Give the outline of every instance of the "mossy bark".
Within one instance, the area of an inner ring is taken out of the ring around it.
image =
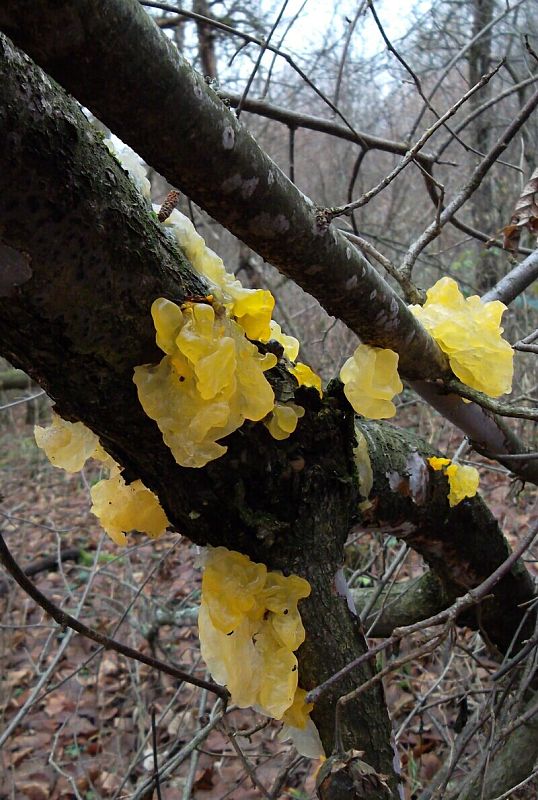
[[[440,583],[439,602],[448,605],[457,597],[476,587],[506,560],[510,553],[510,548],[496,520],[478,495],[450,508],[447,497],[449,492],[448,480],[442,472],[433,470],[425,463],[428,457],[441,454],[414,434],[389,424],[359,419],[356,424],[367,440],[374,479],[372,490],[369,495],[370,507],[363,511],[363,525],[380,527],[405,541],[422,556]],[[527,613],[523,605],[534,597],[533,581],[522,561],[518,561],[493,589],[493,597],[481,603],[478,608],[462,616],[459,620],[480,629],[488,642],[504,653],[511,646],[517,648],[533,631],[535,612]]]

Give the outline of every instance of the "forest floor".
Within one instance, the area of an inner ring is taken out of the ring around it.
[[[243,800],[265,796],[247,774],[253,771],[269,797],[303,800],[312,796],[318,763],[300,758],[277,738],[280,725],[249,710],[229,712],[226,728],[211,722],[212,696],[110,651],[102,651],[92,641],[58,627],[10,579],[0,576],[0,800],[48,800],[158,797],[142,788],[154,770],[155,756],[161,769],[179,752],[171,779],[162,785],[161,800],[192,797],[196,800]],[[89,487],[98,474],[69,475],[52,467],[35,445],[25,406],[19,406],[0,416],[0,530],[22,567],[27,568],[66,549],[74,549],[77,556],[33,574],[32,579],[42,592],[90,626],[147,653],[205,677],[206,669],[200,657],[194,612],[199,594],[200,576],[195,548],[183,537],[172,533],[155,542],[133,533],[127,548],[121,550],[104,536],[90,511]],[[458,633],[460,647],[433,654],[400,670],[385,686],[407,780],[407,800],[436,773],[449,749],[462,716],[488,690],[490,673],[497,667],[488,657],[478,636],[468,630]],[[515,487],[503,472],[493,468],[482,471],[481,492],[513,543],[532,525],[532,491]],[[372,554],[363,584],[376,579],[400,545],[373,532],[349,546],[348,563],[350,574]],[[460,441],[452,428],[430,423],[437,442],[452,454]],[[421,560],[411,553],[397,577],[401,579],[420,574]],[[410,411],[408,425],[420,424]],[[480,653],[473,662],[466,652]],[[208,725],[211,731],[205,736],[199,732]]]

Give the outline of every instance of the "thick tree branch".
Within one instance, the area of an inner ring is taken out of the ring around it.
[[[347,127],[334,121],[296,111],[272,104],[264,100],[246,99],[242,105],[243,110],[297,128],[303,128],[323,133],[358,144],[366,150],[377,150],[403,156],[407,153],[409,147],[408,143],[389,140],[360,131],[353,132]],[[240,95],[219,90],[217,94],[233,108],[237,107],[241,98]],[[415,160],[430,168],[433,162],[432,156],[427,153],[419,153],[415,156]]]
[[[58,79],[152,165],[251,247],[321,301],[329,313],[340,318],[366,342],[398,351],[402,374],[410,378],[438,377],[447,372],[447,359],[383,279],[332,225],[327,228],[307,199],[286,178],[207,85],[190,67],[134,0],[82,0],[58,5],[50,0],[28,5],[18,0],[11,0],[0,7],[0,23]],[[458,410],[453,421],[465,431],[466,416]],[[486,444],[490,452],[503,451],[496,441]],[[65,37],[66,26],[77,34]]]
[[[497,522],[479,497],[469,498],[450,509],[447,502],[448,484],[444,476],[427,468],[425,458],[439,454],[414,434],[388,425],[359,419],[357,425],[367,441],[373,474],[373,487],[368,497],[371,506],[363,512],[362,524],[369,527],[377,526],[403,540],[423,557],[441,586],[438,596],[448,604],[483,582],[503,564],[510,555],[510,548]],[[533,581],[522,561],[517,561],[493,588],[493,599],[481,603],[479,615],[472,612],[463,616],[461,622],[484,631],[487,640],[503,652],[508,648],[525,613],[520,604],[534,598]],[[532,630],[533,622],[530,618],[515,643],[519,647]]]
[[[100,632],[90,628],[83,623],[60,608],[41,592],[17,564],[3,538],[0,533],[0,560],[7,571],[27,594],[50,616],[63,628],[69,628],[90,639],[106,649],[113,650],[126,657],[137,661],[180,680],[210,691],[226,700],[228,696],[226,689],[216,684],[206,681],[166,663],[142,653]]]
[[[10,0],[0,6],[0,27],[151,165],[254,250],[318,299],[329,313],[340,318],[366,342],[398,351],[402,373],[409,377],[438,377],[447,373],[447,360],[435,343],[420,326],[399,297],[340,232],[326,220],[257,145],[244,126],[195,72],[134,0],[81,0],[59,4],[50,0],[41,0],[29,6],[19,0]]]

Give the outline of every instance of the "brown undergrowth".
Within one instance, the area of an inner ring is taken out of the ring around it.
[[[230,710],[224,727],[214,715],[214,697],[110,651],[101,651],[94,643],[59,628],[6,576],[0,575],[0,737],[6,737],[0,750],[0,799],[48,800],[157,797],[152,788],[143,789],[158,763],[159,769],[173,768],[161,787],[162,799],[237,800],[266,796],[303,800],[313,795],[316,763],[300,758],[277,739],[279,725],[251,711]],[[72,614],[79,614],[85,623],[149,654],[205,677],[206,671],[199,653],[195,617],[200,584],[195,548],[178,534],[168,534],[156,543],[131,533],[129,547],[120,550],[103,535],[89,509],[89,488],[99,475],[90,471],[72,477],[52,467],[33,443],[31,418],[24,403],[0,412],[0,526],[10,549],[25,569],[67,550],[75,554],[33,575],[39,589]],[[394,672],[385,687],[401,754],[408,800],[435,775],[467,716],[492,693],[491,675],[497,667],[477,634],[461,629],[454,640],[427,656]],[[514,542],[532,525],[532,494],[511,484],[505,472],[492,465],[482,471],[481,492]],[[380,579],[402,546],[393,538],[369,531],[350,537],[345,568],[355,586],[372,586]],[[437,445],[452,455],[461,440],[453,428],[433,423],[426,408],[412,404],[400,411],[403,423],[431,433]],[[396,580],[413,577],[423,571],[419,556],[409,552],[396,573]],[[459,770],[471,768],[474,753],[470,747]],[[152,746],[152,715],[157,747]],[[20,394],[5,394],[9,402]]]

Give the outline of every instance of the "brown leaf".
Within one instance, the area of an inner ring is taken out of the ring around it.
[[[197,772],[195,780],[193,784],[193,789],[201,791],[208,791],[212,789],[214,784],[214,771],[212,767],[206,767],[206,768]]]
[[[49,791],[50,788],[48,779],[41,775],[37,775],[19,783],[18,788],[22,793],[26,797],[30,800],[48,800],[50,792]]]
[[[503,248],[514,252],[518,247],[522,228],[526,228],[531,232],[538,233],[538,167],[533,173],[529,181],[525,186],[515,205],[513,214],[508,225],[503,228],[504,238]]]

